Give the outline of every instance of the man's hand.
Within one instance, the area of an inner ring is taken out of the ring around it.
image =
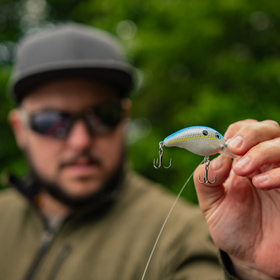
[[[213,181],[215,174],[217,178],[215,184],[200,184],[198,179],[199,175],[202,179],[205,171],[204,165],[199,166],[194,175],[194,179],[200,206],[207,221],[211,236],[218,247],[230,256],[237,274],[242,279],[280,279],[280,177],[280,129],[278,123],[271,121],[258,122],[253,120],[245,120],[231,125],[225,134],[225,139],[230,139],[228,149],[238,156],[232,161],[229,157],[221,155],[211,162],[209,170],[209,181]]]

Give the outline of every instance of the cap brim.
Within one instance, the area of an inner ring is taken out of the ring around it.
[[[133,86],[133,68],[129,65],[124,63],[120,66],[121,65],[108,65],[103,64],[91,65],[85,66],[85,62],[82,67],[79,65],[71,65],[71,66],[67,63],[64,67],[59,63],[59,68],[55,69],[54,65],[52,65],[49,70],[47,66],[45,69],[34,69],[28,73],[24,73],[21,77],[13,77],[10,86],[10,90],[16,103],[20,104],[23,98],[33,89],[44,83],[54,80],[66,78],[71,78],[75,77],[79,78],[83,77],[96,80],[100,80],[110,84],[118,89],[122,97],[127,97]]]

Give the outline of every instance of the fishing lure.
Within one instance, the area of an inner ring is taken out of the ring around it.
[[[210,163],[209,155],[213,155],[218,153],[225,154],[233,158],[234,156],[227,148],[227,142],[222,135],[217,131],[212,128],[204,126],[192,126],[180,130],[166,137],[163,141],[159,142],[159,159],[154,160],[154,167],[158,169],[162,166],[165,168],[171,167],[172,159],[167,167],[162,164],[163,160],[163,147],[177,147],[186,149],[193,153],[204,156],[203,164],[205,164],[205,168],[204,181],[200,181],[200,177],[199,179],[200,183],[207,183],[212,184],[216,182],[216,175],[214,181],[210,182],[208,179],[208,171]]]

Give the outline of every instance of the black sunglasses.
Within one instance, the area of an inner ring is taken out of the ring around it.
[[[64,112],[56,110],[44,110],[36,112],[32,114],[28,114],[24,109],[21,109],[22,116],[24,121],[30,129],[42,135],[47,136],[54,138],[62,139],[66,138],[69,134],[76,120],[81,119],[83,120],[85,124],[90,135],[100,135],[108,133],[114,130],[115,128],[123,118],[123,109],[121,103],[115,103],[111,104],[104,104],[94,107],[87,109],[82,112],[73,114],[73,113]]]

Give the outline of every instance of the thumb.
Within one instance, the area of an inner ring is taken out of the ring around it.
[[[206,184],[200,183],[199,178],[203,181],[204,176],[205,172],[205,165],[203,164],[197,167],[194,174],[194,182],[197,194],[200,207],[206,218],[217,208],[222,201],[225,193],[224,181],[228,178],[231,169],[232,163],[231,159],[227,156],[221,155],[211,161],[209,168],[208,175],[209,182],[213,182],[216,176],[216,180],[214,184],[204,183]]]

